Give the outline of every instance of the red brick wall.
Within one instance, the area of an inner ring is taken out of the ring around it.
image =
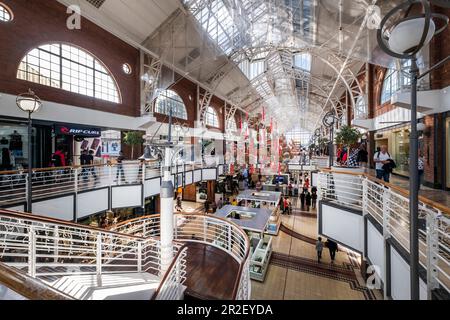
[[[187,121],[180,119],[176,119],[177,122],[184,123],[190,127],[194,127],[194,124],[197,119],[197,85],[191,81],[185,78],[183,78],[170,87],[170,89],[176,92],[181,98],[186,106],[188,117]],[[225,123],[225,114],[224,101],[214,96],[213,96],[211,100],[210,106],[214,108],[218,114],[219,122],[219,130],[224,133]],[[155,116],[158,122],[162,122],[167,123],[169,118],[167,116],[155,113]],[[238,124],[238,117],[235,118]],[[214,128],[210,127],[210,129],[218,129]]]
[[[433,39],[430,45],[430,57],[431,65],[434,65],[443,59],[450,55],[450,26],[446,26],[448,27],[441,33],[435,37]],[[446,64],[431,74],[431,89],[442,89],[450,85],[450,63],[446,63]],[[434,5],[433,12],[443,14],[450,18],[450,9],[446,9],[435,6]]]
[[[434,146],[435,146],[434,142],[435,136],[435,121],[434,116],[425,116],[424,119],[424,123],[427,127],[427,129],[423,136],[421,151],[425,159],[424,176],[424,180],[430,183],[434,183],[435,179],[435,158],[436,150],[434,150]]]
[[[20,0],[1,0],[14,12],[14,20],[7,23],[0,23],[0,92],[8,93],[15,95],[27,91],[30,87],[43,100],[131,116],[139,116],[140,110],[139,63],[140,56],[139,51],[86,19],[82,19],[81,30],[69,30],[66,26],[66,20],[68,16],[66,12],[66,7],[56,1]],[[66,42],[80,47],[86,50],[102,61],[110,71],[117,82],[122,96],[122,104],[117,104],[73,93],[59,89],[52,88],[17,79],[17,69],[21,60],[31,49],[50,42]],[[121,68],[124,63],[128,63],[133,71],[132,75],[126,75]]]
[[[183,101],[186,107],[188,118],[188,120],[176,119],[175,121],[180,123],[185,124],[190,127],[194,127],[194,122],[196,121],[197,113],[197,85],[189,80],[184,78],[183,78],[170,87],[170,89],[177,93]],[[168,123],[168,118],[167,116],[155,113],[155,117],[159,123],[160,122]]]

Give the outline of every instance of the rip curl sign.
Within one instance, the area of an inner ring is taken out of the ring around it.
[[[77,5],[69,5],[67,9],[67,13],[69,16],[66,21],[66,25],[69,30],[80,30],[81,28],[81,8]]]

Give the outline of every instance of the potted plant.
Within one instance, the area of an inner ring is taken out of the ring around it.
[[[142,145],[144,143],[143,134],[137,131],[128,131],[124,136],[123,140],[124,144],[131,146],[131,158],[134,159],[134,147],[138,145]],[[123,166],[125,179],[127,183],[134,183],[138,182],[139,178],[139,170],[138,165],[126,165],[126,161],[123,162],[124,168]]]
[[[350,147],[354,146],[360,140],[361,136],[361,134],[357,129],[350,126],[342,126],[340,130],[340,131],[337,132],[335,139],[336,144],[339,145],[347,147],[348,151],[346,152],[350,153]],[[349,158],[350,154],[348,154]]]
[[[131,146],[131,158],[134,159],[134,147],[138,145],[142,145],[144,142],[142,133],[137,131],[131,131],[126,133],[123,139],[124,144]]]
[[[362,187],[360,181],[361,180],[358,176],[350,175],[345,175],[339,174],[338,179],[334,179],[334,188],[336,196],[338,200],[347,203],[356,203],[359,201],[362,191]],[[350,126],[342,126],[339,132],[336,133],[335,140],[336,144],[347,148],[347,158],[350,158],[351,152],[350,148],[358,143],[358,142],[361,137],[361,133],[357,129]],[[335,166],[331,169],[336,172],[343,171],[358,173],[364,173],[364,168],[359,167],[339,166]]]

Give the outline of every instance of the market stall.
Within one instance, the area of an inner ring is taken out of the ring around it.
[[[266,191],[244,190],[237,196],[237,200],[242,206],[250,208],[269,209],[271,213],[266,229],[266,233],[273,235],[277,235],[278,234],[281,221],[279,206],[282,194],[281,192]]]
[[[218,210],[215,214],[216,217],[222,218],[230,220],[245,230],[249,237],[251,245],[250,277],[255,280],[264,282],[272,251],[272,237],[266,234],[267,232],[267,226],[269,225],[272,214],[272,210],[265,208],[252,208],[227,205]]]

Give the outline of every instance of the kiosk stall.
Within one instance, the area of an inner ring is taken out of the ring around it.
[[[227,219],[238,225],[245,230],[249,237],[251,246],[250,276],[252,280],[264,281],[272,252],[272,237],[265,234],[268,225],[272,214],[272,210],[265,208],[250,208],[227,205],[218,210],[215,214],[216,217]]]
[[[273,235],[278,235],[279,229],[281,222],[279,204],[282,196],[281,192],[265,191],[245,190],[238,195],[237,198],[238,203],[239,203],[245,207],[251,207],[263,209],[269,209],[271,213],[266,229],[266,233]]]

